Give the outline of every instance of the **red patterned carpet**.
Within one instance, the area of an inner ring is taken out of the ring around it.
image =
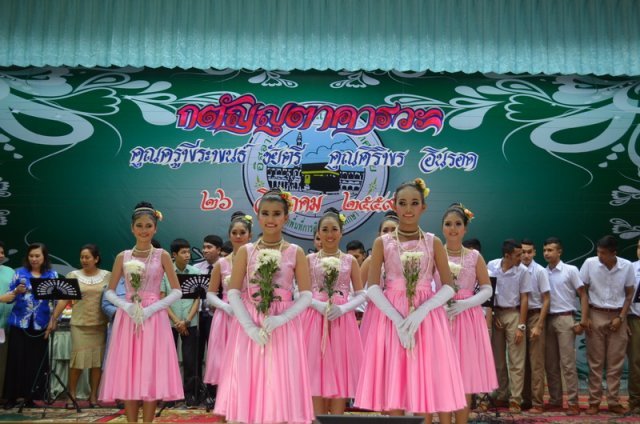
[[[548,411],[541,415],[532,415],[525,412],[518,414],[512,414],[505,408],[497,408],[484,413],[472,413],[469,423],[519,423],[523,424],[546,423],[559,423],[563,424],[576,423],[586,424],[595,423],[640,423],[640,415],[628,415],[624,416],[609,414],[606,410],[606,405],[602,405],[600,414],[593,416],[589,416],[584,413],[586,409],[586,396],[581,394],[580,401],[583,410],[581,415],[572,417],[566,415],[560,411]],[[123,411],[114,407],[94,408],[88,408],[87,402],[80,402],[81,412],[79,413],[74,410],[65,410],[63,404],[58,402],[54,406],[24,409],[20,415],[17,409],[5,410],[0,410],[0,422],[64,422],[123,423],[127,421]],[[217,422],[217,418],[203,409],[165,409],[155,422],[178,423],[204,423]],[[360,411],[350,411],[347,415],[360,417],[354,423],[362,424],[366,423],[365,417],[379,415]],[[433,422],[438,422],[437,417]],[[374,422],[380,423],[379,419]]]

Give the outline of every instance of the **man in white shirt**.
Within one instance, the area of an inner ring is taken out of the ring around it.
[[[619,391],[628,339],[627,327],[623,324],[628,313],[636,282],[631,262],[623,258],[617,257],[617,241],[611,234],[601,238],[597,243],[597,256],[589,258],[585,261],[580,271],[581,278],[587,288],[589,303],[589,315],[591,331],[586,334],[587,360],[589,367],[589,406],[586,413],[590,415],[598,414],[602,395],[602,375],[606,366],[607,400],[608,412],[623,415],[628,410],[620,404]]]
[[[511,238],[503,242],[502,251],[504,257],[490,261],[487,265],[490,276],[496,277],[496,293],[495,297],[492,339],[492,344],[499,383],[499,387],[496,392],[496,404],[501,404],[509,397],[509,410],[514,413],[521,412],[522,395],[526,352],[526,345],[525,341],[528,304],[528,294],[531,290],[531,285],[526,267],[520,263],[522,251],[521,244]],[[507,348],[508,350],[508,375],[507,372]]]
[[[637,250],[636,254],[639,259],[633,263],[633,267],[636,281],[634,293],[627,320],[630,336],[627,348],[627,352],[629,363],[629,378],[628,382],[629,402],[629,406],[632,414],[640,415],[640,302],[634,302],[637,298],[638,292],[640,289],[640,238],[637,244]]]
[[[588,299],[577,267],[561,262],[562,248],[562,243],[558,238],[550,237],[545,240],[543,250],[544,257],[548,264],[547,269],[550,288],[550,308],[547,320],[545,347],[545,365],[550,402],[550,407],[563,409],[562,377],[564,377],[568,401],[567,415],[580,415],[578,400],[578,378],[576,360],[575,335],[580,334],[589,327],[588,314]],[[580,298],[581,312],[581,322],[574,322],[574,315],[576,311],[576,292]]]
[[[527,352],[525,368],[525,380],[523,391],[523,405],[532,405],[528,412],[532,414],[542,414],[544,410],[544,403],[543,399],[545,387],[544,369],[545,349],[545,325],[550,303],[550,290],[548,276],[546,269],[535,261],[536,250],[533,241],[524,238],[521,242],[522,248],[522,264],[527,268],[530,278],[532,291],[528,295],[527,334]]]

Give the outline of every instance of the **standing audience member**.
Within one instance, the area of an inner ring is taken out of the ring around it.
[[[346,248],[346,253],[351,255],[355,258],[358,263],[359,267],[361,266],[364,261],[367,257],[367,253],[365,248],[363,244],[360,240],[352,240],[347,243]]]
[[[0,399],[4,399],[3,394],[2,396],[5,377],[5,368],[7,357],[8,335],[8,321],[13,305],[9,305],[15,298],[15,292],[9,291],[9,287],[14,275],[14,269],[4,265],[7,260],[5,253],[6,245],[0,240],[0,332],[4,332],[5,343],[0,343]]]
[[[528,302],[526,346],[527,353],[525,364],[525,375],[523,391],[523,403],[530,408],[528,412],[532,414],[540,414],[544,412],[544,400],[545,380],[544,376],[545,366],[545,358],[546,318],[549,311],[550,299],[550,290],[547,270],[535,261],[536,251],[534,244],[531,240],[525,239],[521,241],[522,247],[522,264],[526,267],[530,277],[532,291],[529,293]]]
[[[185,395],[185,400],[187,407],[197,407],[197,396],[199,385],[196,377],[197,357],[197,313],[200,303],[200,299],[180,299],[173,303],[167,310],[171,322],[173,338],[177,349],[179,338],[181,342],[182,365],[183,371],[183,387]],[[172,241],[169,250],[174,261],[174,271],[178,274],[200,274],[199,270],[189,264],[191,253],[191,246],[187,240],[179,238]],[[161,297],[164,297],[171,292],[171,285],[166,273],[162,280],[161,291]]]
[[[545,240],[543,247],[543,255],[548,264],[547,269],[550,287],[550,309],[547,321],[545,347],[545,367],[551,408],[563,408],[563,402],[562,379],[565,383],[568,402],[567,415],[580,415],[578,400],[578,379],[576,359],[575,336],[581,334],[584,330],[588,330],[588,299],[577,268],[561,261],[562,249],[562,243],[559,238],[551,237]],[[580,322],[574,322],[574,316],[576,309],[576,292],[580,298],[581,309],[582,313]]]
[[[101,257],[98,247],[93,244],[88,244],[81,247],[80,252],[81,269],[70,272],[66,277],[78,279],[82,300],[74,301],[70,323],[71,343],[71,355],[68,386],[70,400],[75,399],[79,379],[84,369],[90,369],[90,389],[89,404],[91,408],[98,406],[97,395],[102,372],[102,362],[105,351],[105,341],[108,319],[99,306],[104,289],[110,280],[111,272],[97,268],[101,262]],[[48,330],[54,332],[57,328],[58,319],[71,300],[61,300],[57,304],[50,321]],[[68,402],[66,406],[69,410],[74,408],[74,404]]]
[[[526,344],[525,340],[528,305],[528,295],[531,291],[531,284],[527,268],[521,264],[522,247],[520,243],[512,239],[508,239],[503,242],[502,249],[503,257],[489,262],[487,266],[490,275],[496,278],[496,289],[493,322],[492,344],[499,384],[496,394],[497,404],[504,404],[509,398],[509,408],[512,413],[521,413],[522,392],[524,383],[524,372],[526,353]]]
[[[631,304],[627,322],[630,335],[627,352],[629,363],[628,391],[629,393],[629,404],[630,412],[635,415],[640,415],[640,302],[633,302],[634,298]],[[640,238],[637,243],[636,255],[638,260],[633,263],[633,267],[636,281],[634,294],[637,294],[640,289]]]
[[[206,367],[204,354],[208,347],[208,343],[213,315],[213,309],[205,302],[201,302],[199,314],[199,335],[198,358],[197,363],[199,376],[203,376]],[[210,276],[215,265],[220,257],[222,248],[224,243],[221,237],[211,234],[204,237],[202,250],[205,260],[197,263],[194,266],[198,269],[200,273]],[[209,406],[213,404],[213,400],[216,396],[215,388],[207,384],[206,391],[203,395],[205,399],[198,399],[203,401],[205,405]]]
[[[589,406],[586,413],[592,415],[598,414],[602,395],[602,375],[606,367],[607,403],[609,412],[621,415],[626,413],[627,409],[620,403],[619,390],[628,339],[628,334],[625,322],[636,283],[631,262],[617,256],[617,241],[612,235],[606,235],[597,242],[597,256],[586,259],[580,271],[580,276],[587,289],[589,304],[589,319],[590,330],[586,335],[587,360],[589,371]]]
[[[153,421],[158,400],[172,401],[184,398],[177,355],[172,339],[168,315],[164,310],[182,296],[170,256],[165,250],[153,248],[151,241],[157,230],[157,223],[163,215],[147,202],[139,202],[133,211],[131,229],[136,241],[134,247],[118,254],[114,264],[109,289],[104,293],[107,299],[119,308],[114,320],[111,344],[108,355],[105,360],[105,369],[99,397],[103,401],[112,402],[118,399],[124,400],[127,422],[137,422],[141,405],[144,423]],[[160,288],[164,272],[168,275],[172,290],[165,298],[160,299]],[[127,292],[126,299],[120,299],[114,291],[123,273]]]
[[[4,388],[4,396],[8,399],[4,409],[12,409],[16,404],[18,399],[22,398],[26,407],[34,406],[32,395],[40,399],[44,394],[44,371],[48,370],[47,339],[47,332],[51,311],[48,301],[35,299],[31,279],[36,278],[58,278],[57,272],[51,269],[51,264],[47,248],[43,243],[31,243],[27,249],[27,255],[24,259],[22,267],[16,269],[14,278],[9,287],[15,294],[14,305],[9,318],[10,338]],[[36,391],[32,394],[32,387],[37,387]]]

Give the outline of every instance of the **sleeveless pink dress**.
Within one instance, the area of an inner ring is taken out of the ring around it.
[[[466,310],[455,317],[451,323],[453,339],[460,361],[460,365],[465,393],[484,393],[491,392],[498,387],[495,365],[491,344],[484,314],[480,305]],[[476,266],[479,255],[479,251],[465,249],[462,267],[457,279],[459,290],[453,299],[465,299],[473,296],[476,282]],[[449,262],[460,264],[461,258],[450,256]],[[436,272],[435,277],[439,287],[441,284],[439,276]]]
[[[135,325],[129,315],[121,309],[117,309],[113,325],[111,338],[101,383],[99,400],[111,403],[117,399],[126,400],[178,400],[184,398],[182,381],[177,354],[174,344],[168,313],[164,310],[156,312],[143,323],[142,329],[136,332]],[[146,270],[145,281],[139,292],[144,307],[156,302],[160,296],[160,289],[164,272],[161,262],[162,249],[154,249]],[[130,302],[134,291],[131,286],[129,276],[125,274],[126,299]],[[131,251],[124,251],[124,263],[132,259]]]
[[[206,367],[203,381],[208,384],[217,385],[219,382],[221,370],[224,367],[223,358],[229,336],[230,326],[234,319],[222,310],[216,309],[213,316],[209,335],[207,352]],[[219,259],[221,278],[222,278],[223,300],[228,303],[227,292],[227,278],[231,273],[231,265],[227,257]]]
[[[232,321],[229,337],[225,353],[214,413],[225,416],[228,422],[257,423],[309,423],[314,419],[304,341],[302,333],[302,324],[299,316],[272,332],[269,342],[264,346],[259,345],[249,338],[236,319]],[[274,284],[280,286],[273,290],[282,299],[273,301],[270,307],[270,315],[277,315],[290,307],[293,303],[293,285],[297,245],[290,244],[282,253],[282,260],[279,271],[274,275]],[[245,307],[257,326],[261,326],[264,316],[257,311],[255,301],[251,296],[259,288],[249,282],[254,273],[258,250],[251,243],[246,245],[248,257],[247,274],[243,285],[242,296]]]
[[[466,403],[457,354],[452,340],[447,317],[442,306],[430,311],[415,334],[415,347],[411,350],[404,349],[400,343],[394,324],[377,307],[371,309],[371,320],[364,349],[365,359],[360,374],[354,405],[361,408],[378,411],[399,409],[416,413],[424,413],[454,411],[463,408]],[[410,311],[400,259],[400,247],[391,234],[382,236],[386,276],[384,294],[401,315],[406,317]],[[423,240],[402,243],[402,249],[424,252],[421,265],[422,271],[418,281],[414,303],[416,308],[434,295],[431,284],[434,266],[433,234],[425,233]]]
[[[328,321],[328,329],[323,353],[322,344],[324,329],[324,316],[310,306],[301,316],[310,376],[311,392],[312,396],[318,396],[326,398],[354,398],[358,379],[359,372],[363,359],[363,350],[361,342],[355,313],[352,311],[332,321]],[[336,283],[336,290],[340,292],[335,294],[332,299],[333,304],[338,305],[347,303],[351,285],[351,270],[353,255],[342,255],[340,273]],[[328,298],[327,293],[319,290],[323,287],[324,274],[320,265],[320,259],[316,253],[309,255],[310,269],[313,297],[318,300],[326,302]]]

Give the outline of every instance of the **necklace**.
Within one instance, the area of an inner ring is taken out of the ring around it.
[[[134,246],[132,250],[132,251],[140,253],[145,253],[150,252],[153,247],[152,245],[149,249],[143,250],[137,248],[139,247],[135,246]]]
[[[320,249],[320,251],[318,253],[318,257],[322,258],[327,257],[336,257],[340,258],[342,254],[342,253],[339,249],[334,252],[330,253],[327,252],[322,249]]]
[[[396,227],[396,233],[404,237],[412,237],[421,234],[421,230],[419,226],[415,231],[411,232],[405,232]]]
[[[278,247],[279,249],[282,245],[284,241],[282,238],[279,241],[275,242],[267,242],[262,238],[260,238],[258,244],[262,244],[264,247],[271,248]]]
[[[462,254],[464,247],[460,247],[460,249],[454,250],[445,245],[448,254],[450,254],[456,256],[458,256]]]

